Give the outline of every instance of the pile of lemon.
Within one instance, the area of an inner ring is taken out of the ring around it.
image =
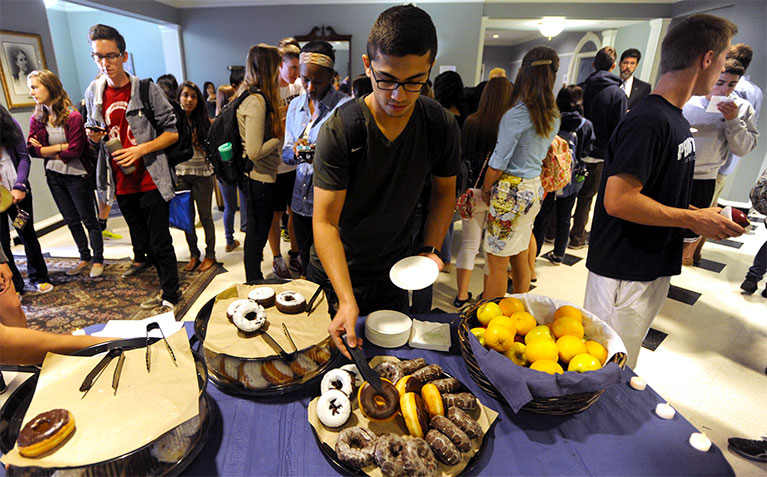
[[[553,321],[550,325],[538,325],[536,318],[524,309],[524,303],[517,298],[505,297],[499,303],[489,302],[481,305],[477,312],[477,318],[483,326],[470,329],[484,347],[495,350],[509,358],[515,364],[551,374],[564,373],[564,366],[568,371],[583,372],[601,369],[607,358],[607,350],[600,342],[584,339],[583,315],[578,308],[568,305],[558,308],[554,314]]]

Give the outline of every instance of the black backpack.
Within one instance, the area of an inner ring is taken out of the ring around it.
[[[192,137],[193,135],[191,126],[186,118],[186,114],[178,102],[168,99],[171,105],[176,118],[176,124],[179,137],[177,142],[165,148],[165,153],[168,161],[169,167],[173,168],[177,165],[191,159],[194,154]],[[151,105],[149,97],[149,86],[152,80],[148,78],[140,80],[139,91],[141,101],[144,106],[143,112],[158,135],[163,132],[158,126]]]
[[[236,112],[244,100],[251,94],[259,94],[266,98],[258,88],[252,87],[223,108],[218,116],[214,119],[205,142],[205,150],[207,158],[214,167],[215,175],[224,182],[230,184],[237,184],[253,167],[252,161],[244,154]],[[228,161],[222,161],[218,148],[228,142],[232,143],[232,158]],[[269,135],[270,127],[268,118],[271,108],[267,100],[267,124],[265,128],[265,136]]]

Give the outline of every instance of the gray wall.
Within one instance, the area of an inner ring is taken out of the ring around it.
[[[227,65],[243,65],[249,46],[261,42],[276,44],[282,37],[307,34],[313,26],[325,25],[332,26],[338,34],[352,34],[352,75],[363,73],[362,57],[370,29],[378,15],[388,7],[397,4],[370,4],[262,6],[236,7],[227,9],[226,14],[222,14],[222,8],[200,8],[179,10],[187,77],[201,85],[204,81],[212,81],[216,84],[229,83]],[[439,49],[432,75],[432,79],[438,74],[440,65],[455,65],[459,74],[470,84],[475,76],[482,8],[482,4],[428,4],[418,5],[430,14],[437,28]]]
[[[684,1],[673,5],[673,17],[682,17],[693,13],[704,12],[726,18],[738,25],[739,31],[732,43],[744,42],[752,46],[754,50],[753,60],[747,72],[750,76],[753,83],[761,87],[764,92],[767,88],[767,55],[763,52],[767,51],[767,1],[753,1],[727,2],[721,1]],[[763,103],[759,127],[760,134],[756,149],[750,154],[743,158],[725,186],[722,197],[731,200],[746,202],[750,191],[760,171],[767,167],[767,111]],[[672,20],[671,28],[675,24]]]
[[[58,74],[57,59],[53,46],[51,33],[49,29],[47,13],[42,0],[0,0],[0,28],[4,30],[40,34],[42,38],[43,48],[48,69]],[[38,159],[32,159],[32,167],[30,173],[30,184],[33,192],[34,220],[37,222],[55,215],[59,213],[50,193],[44,175],[42,160]],[[26,138],[29,130],[29,122],[33,109],[28,107],[11,111],[12,115],[20,124]],[[0,95],[3,106],[8,107],[4,95]]]
[[[620,56],[627,48],[635,48],[639,50],[643,57],[640,61],[640,65],[646,60],[651,62],[653,58],[645,58],[646,49],[650,31],[650,24],[648,20],[643,22],[618,29],[616,36],[614,47],[617,53],[616,63],[620,63]],[[644,81],[649,81],[648,78],[641,76],[642,67],[638,66],[635,75],[640,79]],[[616,64],[615,74],[619,76],[619,66]]]

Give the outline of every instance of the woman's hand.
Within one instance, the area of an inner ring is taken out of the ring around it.
[[[35,137],[31,136],[30,136],[28,140],[31,145],[35,147],[42,147],[42,145]]]
[[[11,194],[13,199],[13,203],[16,204],[22,201],[26,197],[26,193],[22,191],[16,189],[12,189]]]
[[[490,205],[491,192],[489,191],[485,191],[484,188],[481,192],[481,196],[486,205]]]

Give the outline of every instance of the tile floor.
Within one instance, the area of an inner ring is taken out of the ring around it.
[[[736,240],[744,244],[738,249],[718,244],[706,244],[703,254],[705,258],[726,265],[720,273],[698,268],[685,268],[680,276],[673,277],[672,285],[702,294],[692,306],[668,298],[652,327],[668,335],[654,351],[642,349],[635,371],[697,427],[706,433],[721,448],[738,476],[767,474],[767,465],[745,460],[727,449],[727,436],[759,438],[767,433],[767,413],[765,409],[767,384],[767,299],[760,296],[764,282],[756,294],[749,296],[742,294],[739,287],[753,256],[767,237],[767,229],[760,223],[754,232]],[[553,266],[544,257],[537,260],[537,287],[533,293],[556,297],[582,306],[586,279],[585,259],[572,265]],[[233,283],[245,281],[241,247],[230,253],[224,252],[223,228],[220,211],[213,211],[217,230],[217,257],[228,271],[216,276],[184,318],[192,321],[201,306],[218,292]],[[61,228],[41,238],[42,249],[54,256],[77,256],[68,228]],[[455,297],[455,273],[441,273],[435,286],[433,306],[449,312],[455,312],[452,302]],[[109,229],[123,235],[124,239],[105,242],[105,257],[110,258],[130,257],[131,250],[126,223],[120,217],[110,219]],[[183,233],[172,228],[178,259],[185,262],[189,257]],[[470,288],[475,297],[482,291],[482,258],[478,257]],[[266,248],[263,268],[265,275],[271,274],[271,255]],[[461,227],[457,221],[453,245],[454,254],[460,246]],[[584,259],[588,249],[567,252]],[[20,381],[11,375],[5,378],[14,386]],[[202,229],[198,229],[200,247],[204,246]],[[243,243],[245,234],[236,233],[237,238]],[[14,253],[23,253],[23,247],[15,247]],[[0,397],[1,405],[9,392]],[[552,247],[544,245],[543,254]],[[288,248],[283,241],[283,252]]]

